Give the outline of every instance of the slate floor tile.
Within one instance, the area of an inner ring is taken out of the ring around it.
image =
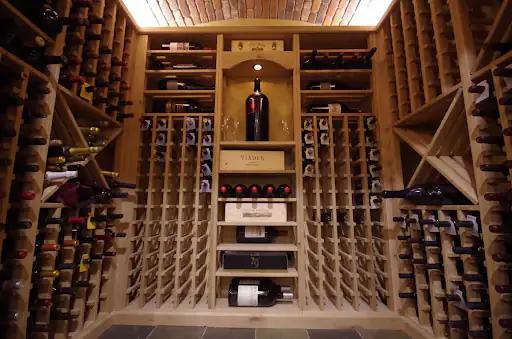
[[[411,337],[404,332],[403,331],[395,330],[375,330],[365,329],[359,331],[363,337],[365,339],[411,339]]]
[[[355,330],[349,329],[332,330],[312,329],[308,329],[309,339],[363,339]]]
[[[256,339],[309,339],[308,335],[307,330],[303,329],[276,329],[260,328],[256,328]]]
[[[183,326],[157,326],[155,329],[147,339],[201,339],[205,331],[205,327]]]
[[[145,339],[151,332],[154,328],[154,326],[146,326],[124,325],[113,325],[100,335],[99,339],[112,339],[116,338],[131,339]]]
[[[255,339],[255,329],[249,328],[220,328],[208,327],[202,339]]]

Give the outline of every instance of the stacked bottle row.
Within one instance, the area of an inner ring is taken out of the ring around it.
[[[39,224],[39,229],[36,242],[35,259],[32,271],[32,288],[30,294],[30,314],[28,326],[29,335],[46,335],[51,336],[59,334],[70,335],[77,332],[94,321],[100,312],[110,312],[112,308],[111,293],[114,287],[113,277],[114,261],[118,247],[114,239],[127,236],[124,232],[120,231],[117,222],[124,215],[115,213],[114,205],[92,205],[84,208],[63,208],[42,210]]]
[[[2,80],[0,86],[3,98],[0,106],[0,142],[2,150],[0,154],[0,197],[0,246],[2,263],[0,273],[2,289],[0,290],[1,310],[0,322],[14,334],[18,335],[24,331],[28,305],[22,300],[27,300],[30,283],[27,280],[26,267],[30,270],[32,266],[32,250],[35,245],[34,231],[36,227],[39,204],[42,188],[41,175],[48,138],[46,126],[51,116],[46,98],[52,90],[46,76],[9,54],[1,52],[0,72],[2,72]]]
[[[131,240],[133,248],[131,256],[132,262],[130,300],[142,295],[139,301],[144,304],[156,297],[158,307],[168,299],[175,305],[180,304],[185,298],[194,304],[205,294],[207,266],[207,233],[210,210],[210,200],[213,153],[213,118],[207,114],[198,116],[174,115],[145,115],[141,122],[141,131],[143,143],[140,150],[138,203],[136,213],[136,220]]]
[[[392,218],[400,230],[398,237],[399,243],[399,296],[402,301],[404,313],[409,316],[417,316],[421,325],[432,327],[435,335],[453,338],[490,338],[492,334],[490,320],[490,306],[488,293],[486,264],[479,216],[478,212],[459,209],[433,210],[402,210],[403,215]]]
[[[398,116],[402,118],[415,111],[441,94],[447,92],[460,81],[460,76],[453,32],[448,4],[441,1],[403,0],[397,4],[384,24],[387,38],[390,43],[386,52],[392,62],[390,66],[395,79],[391,79],[396,90],[396,96]]]
[[[356,309],[362,299],[373,308],[377,308],[377,298],[382,302],[387,302],[386,283],[387,263],[383,254],[378,251],[383,242],[373,235],[373,229],[379,230],[375,235],[380,237],[381,217],[379,192],[381,188],[379,177],[379,165],[377,143],[374,133],[375,118],[370,116],[324,117],[319,115],[314,118],[303,118],[303,169],[304,203],[306,223],[306,241],[308,284],[309,291],[321,308],[329,300],[339,308],[344,296]],[[377,287],[377,271],[381,285]]]
[[[127,77],[133,33],[133,26],[127,21],[126,16],[116,2],[111,0],[103,0],[99,1],[73,1],[70,14],[75,22],[67,30],[64,49],[65,62],[60,73],[59,83],[70,90],[73,94],[77,95],[101,110],[115,117],[120,121],[133,115],[126,110],[131,104],[129,97],[129,87]]]

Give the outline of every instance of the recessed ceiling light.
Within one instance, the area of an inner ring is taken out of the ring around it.
[[[261,64],[255,64],[253,67],[254,70],[259,71],[263,68]]]

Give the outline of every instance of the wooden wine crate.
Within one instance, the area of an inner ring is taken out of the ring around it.
[[[285,170],[285,156],[284,151],[265,151],[243,150],[222,150],[220,153],[220,170],[223,171],[280,171]]]

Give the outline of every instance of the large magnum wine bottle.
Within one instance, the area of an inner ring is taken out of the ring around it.
[[[228,298],[229,306],[250,307],[266,307],[273,306],[278,301],[291,300],[294,298],[290,288],[274,284],[270,279],[256,279],[244,280],[236,278],[231,281],[228,292]]]
[[[256,78],[254,81],[254,93],[249,96],[246,101],[246,114],[247,118],[246,125],[246,137],[247,141],[269,141],[269,102],[267,97],[261,92],[260,83],[260,79]]]
[[[405,190],[391,191],[382,191],[382,198],[400,198],[408,200],[417,205],[438,205],[461,204],[467,204],[467,199],[451,185],[437,184],[433,184],[429,185],[419,185],[404,189]]]

